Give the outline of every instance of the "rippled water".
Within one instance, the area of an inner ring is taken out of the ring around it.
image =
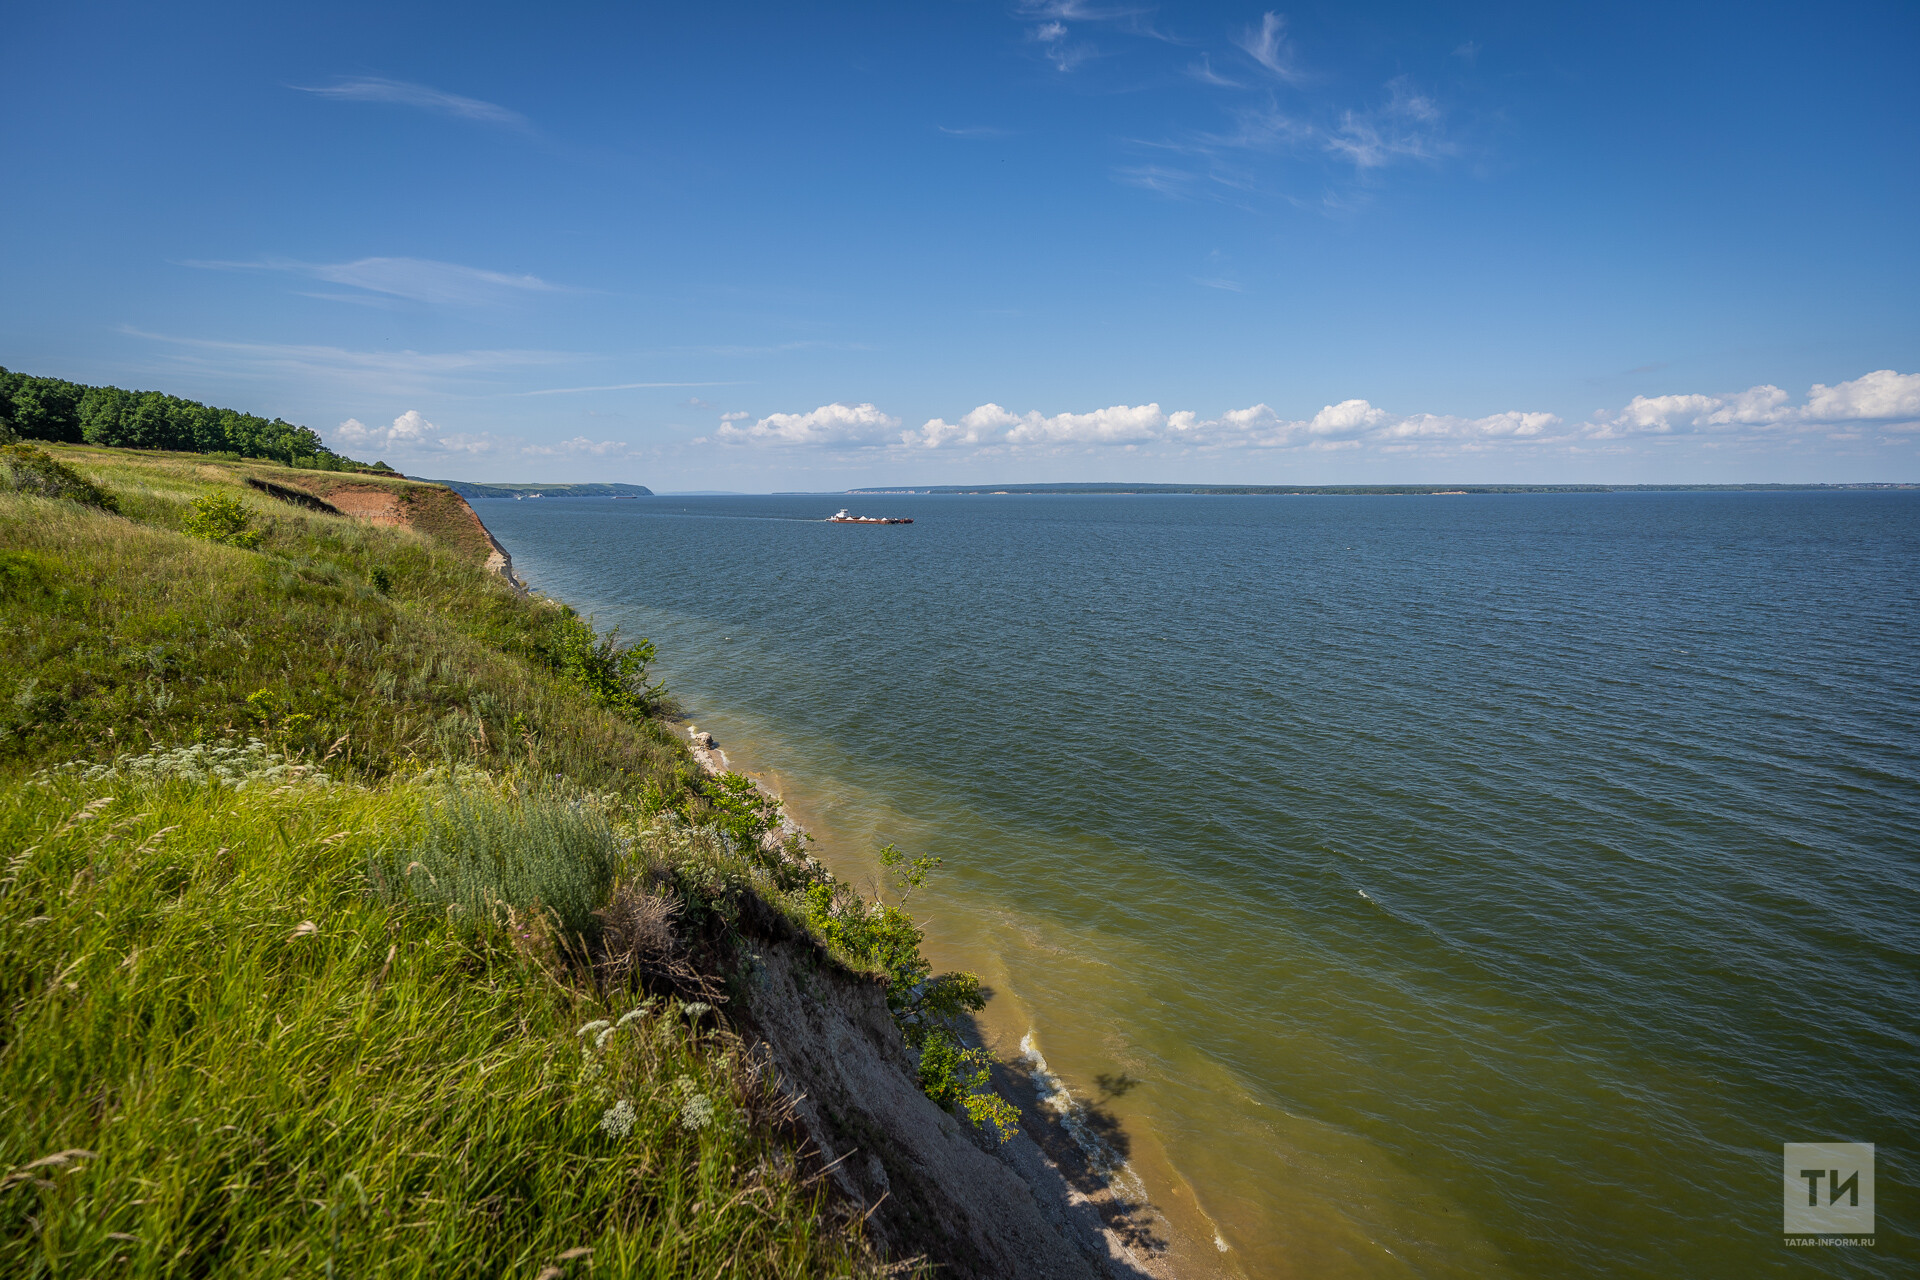
[[[937,957],[981,971],[995,990],[985,1029],[1009,1057],[1027,1035],[1069,1087],[1117,1124],[1133,1170],[1175,1227],[1176,1258],[1193,1274],[1339,1276],[1913,1274],[1920,1061],[1920,493],[1552,495],[1404,498],[975,496],[862,498],[859,509],[916,517],[912,527],[829,527],[834,498],[573,499],[475,504],[536,586],[659,642],[671,686],[734,756],[779,784],[840,871],[861,877],[882,839],[947,860],[924,910]],[[1788,1250],[1781,1243],[1781,1142],[1820,1139],[1878,1143],[1878,1246]]]

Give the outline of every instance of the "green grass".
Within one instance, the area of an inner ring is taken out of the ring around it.
[[[72,769],[11,792],[0,809],[8,860],[0,877],[0,1038],[0,1170],[16,1170],[0,1197],[0,1272],[11,1275],[530,1275],[580,1247],[572,1271],[585,1275],[833,1275],[868,1269],[858,1232],[826,1214],[820,1189],[797,1176],[797,1144],[776,1093],[732,1038],[660,1001],[596,1045],[585,1024],[617,1022],[637,1001],[568,982],[506,934],[453,927],[443,904],[368,892],[368,862],[423,838],[423,784],[377,788],[268,780],[243,787],[115,775],[88,781]],[[27,1169],[33,1160],[75,1149],[89,1154]]]
[[[464,546],[312,512],[258,494],[239,483],[247,467],[163,459],[84,466],[106,450],[55,448],[119,499],[125,518],[30,493],[0,493],[0,777],[66,758],[106,759],[121,751],[257,731],[288,750],[335,757],[336,769],[369,778],[463,759],[482,768],[565,774],[583,786],[666,802],[688,792],[696,773],[667,725],[616,714],[556,668],[578,644],[579,621],[568,610],[514,592]],[[176,536],[197,499],[211,494],[245,505],[262,540],[257,552]]]

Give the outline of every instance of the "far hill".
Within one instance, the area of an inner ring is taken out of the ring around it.
[[[615,483],[585,483],[485,484],[452,480],[435,480],[427,482],[446,486],[466,499],[581,496],[600,497],[634,497],[653,496],[653,491],[645,486]]]

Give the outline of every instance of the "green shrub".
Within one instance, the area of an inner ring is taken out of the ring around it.
[[[705,775],[695,781],[696,792],[705,800],[709,812],[702,816],[705,821],[721,828],[744,850],[758,849],[764,836],[780,828],[780,803],[744,775],[729,772],[717,775]]]
[[[27,444],[6,444],[0,451],[12,487],[19,491],[76,502],[110,511],[118,511],[118,499],[40,449]]]
[[[991,1057],[983,1050],[966,1046],[955,1028],[962,1016],[985,1008],[986,998],[978,977],[965,971],[932,976],[930,963],[919,949],[924,933],[902,907],[864,898],[843,884],[829,881],[814,884],[797,895],[810,925],[830,945],[860,964],[886,973],[888,1006],[907,1043],[919,1057],[918,1080],[923,1092],[942,1108],[960,1108],[977,1127],[993,1126],[1003,1143],[1018,1131],[1018,1109],[990,1089]],[[881,851],[881,863],[892,875],[904,901],[940,863],[931,857],[909,860],[890,844]]]
[[[427,806],[424,837],[402,858],[390,853],[376,860],[374,876],[392,890],[399,885],[420,901],[455,904],[462,926],[470,931],[504,923],[507,909],[550,917],[570,938],[598,932],[594,911],[606,903],[623,851],[603,813],[593,804],[546,797],[513,798],[488,790],[453,785]]]
[[[585,689],[599,704],[637,719],[659,712],[667,701],[664,683],[649,681],[649,666],[658,654],[653,642],[643,639],[626,646],[620,645],[618,628],[599,638],[590,624],[569,608],[563,608],[554,614],[547,639],[540,647],[541,655],[553,668]]]
[[[942,1108],[962,1110],[977,1128],[994,1127],[1002,1143],[1009,1140],[1019,1131],[1018,1108],[990,1089],[991,1057],[985,1050],[966,1046],[949,1027],[931,1028],[916,1047],[919,1055],[918,1081],[923,1092]]]
[[[50,574],[43,558],[28,552],[0,551],[0,599],[26,599],[45,590]]]
[[[245,549],[256,549],[261,539],[260,533],[249,529],[253,513],[246,505],[232,495],[215,493],[194,499],[182,524],[183,531],[191,536]]]

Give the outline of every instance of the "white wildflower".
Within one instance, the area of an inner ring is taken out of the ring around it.
[[[675,1086],[683,1096],[681,1107],[681,1124],[684,1129],[692,1131],[703,1129],[712,1123],[715,1117],[715,1110],[711,1099],[699,1090],[698,1085],[690,1077],[682,1076],[675,1080]]]
[[[580,1028],[576,1034],[580,1037],[584,1037],[590,1034],[604,1031],[613,1025],[610,1021],[602,1019],[592,1021]]]
[[[713,1010],[713,1006],[707,1002],[695,1001],[686,1004],[682,1007],[682,1011],[690,1021],[697,1020],[700,1016]]]
[[[603,1113],[599,1123],[600,1129],[611,1137],[618,1139],[625,1138],[632,1130],[636,1117],[636,1111],[632,1103],[625,1099],[620,1099]]]

